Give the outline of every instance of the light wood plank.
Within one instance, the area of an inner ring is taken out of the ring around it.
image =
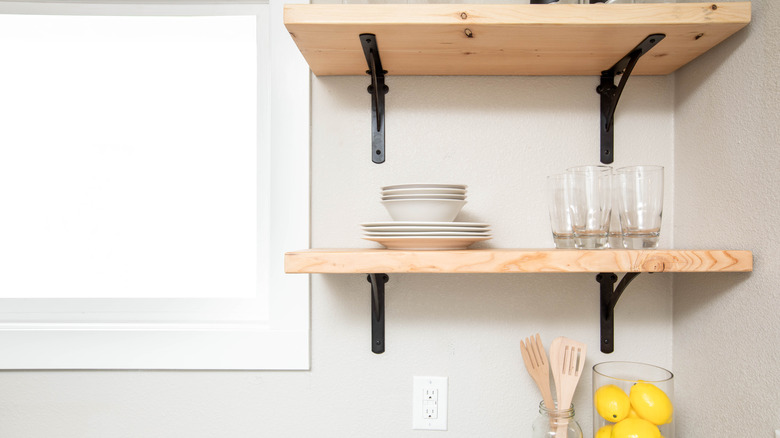
[[[752,252],[743,250],[559,250],[537,249],[485,249],[442,251],[416,251],[373,249],[313,249],[285,253],[285,272],[290,273],[567,273],[590,272],[752,272]]]
[[[390,75],[598,75],[619,60],[650,34],[665,33],[666,38],[639,60],[634,73],[642,75],[661,75],[670,73],[716,45],[749,23],[752,9],[749,2],[718,3],[557,5],[368,4],[286,5],[285,24],[315,75],[364,75],[367,67],[358,36],[361,32],[376,34],[383,66]],[[473,35],[466,37],[466,28]]]

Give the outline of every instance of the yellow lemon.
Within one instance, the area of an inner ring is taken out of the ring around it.
[[[611,438],[611,436],[613,425],[607,425],[600,428],[594,438]]]
[[[614,423],[625,419],[628,415],[631,407],[628,396],[622,389],[615,385],[606,385],[599,388],[594,395],[594,404],[598,413],[606,420]]]
[[[631,408],[627,417],[628,418],[640,418],[639,416],[633,408]]]
[[[640,418],[628,418],[612,426],[612,431],[611,438],[661,438],[660,432],[657,426],[647,421]]]
[[[646,420],[656,425],[666,424],[672,421],[673,407],[671,401],[667,395],[660,389],[652,384],[640,381],[631,388],[629,397],[631,406],[641,418]]]

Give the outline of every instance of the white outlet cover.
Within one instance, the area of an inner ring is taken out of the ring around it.
[[[447,409],[448,387],[448,377],[421,376],[413,376],[413,420],[412,429],[419,430],[447,430]],[[424,413],[425,389],[435,389],[437,396],[436,405],[437,414],[436,418],[425,418]]]

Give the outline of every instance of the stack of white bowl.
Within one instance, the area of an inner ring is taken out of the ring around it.
[[[361,224],[364,232],[364,239],[378,242],[390,249],[426,250],[465,249],[473,243],[491,238],[489,224],[453,221],[466,203],[466,185],[454,184],[426,184],[418,183],[394,185],[382,187],[382,202],[392,218],[393,222],[378,222]]]

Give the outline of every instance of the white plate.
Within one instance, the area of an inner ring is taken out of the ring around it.
[[[458,237],[443,236],[439,237],[363,237],[363,239],[377,242],[389,249],[406,250],[450,250],[465,249],[476,242],[490,239],[490,237]]]
[[[382,196],[381,200],[412,200],[416,199],[429,200],[465,200],[467,196],[463,195],[439,195],[441,194],[425,195],[419,194],[417,195],[392,195]]]
[[[390,189],[382,191],[382,195],[386,196],[389,195],[405,195],[428,194],[447,194],[466,195],[466,189],[433,188],[424,189],[408,188],[404,189]]]
[[[437,222],[415,221],[392,221],[388,222],[372,222],[359,224],[364,227],[393,227],[398,226],[429,227],[433,226],[438,227],[460,227],[464,226],[469,227],[487,227],[490,225],[486,223],[460,222]]]
[[[401,184],[395,185],[385,186],[381,188],[384,192],[385,190],[406,189],[428,189],[432,188],[449,189],[459,189],[464,190],[468,187],[466,185],[454,184],[438,184],[416,183],[409,184]]]
[[[363,231],[368,232],[444,232],[461,231],[484,232],[491,231],[491,229],[486,227],[466,227],[454,226],[450,227],[434,226],[375,226],[377,227],[370,226],[368,227],[363,227]]]
[[[372,232],[366,231],[363,236],[376,237],[425,237],[446,236],[469,237],[493,237],[487,231],[483,232],[469,232],[447,231],[436,231],[414,232]]]

